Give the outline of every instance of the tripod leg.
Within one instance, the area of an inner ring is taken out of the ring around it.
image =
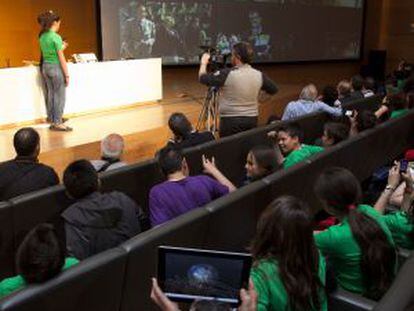
[[[203,104],[203,106],[199,115],[199,116],[196,128],[198,130],[204,130],[206,125],[207,111],[207,107],[208,109],[209,102],[208,98],[206,98]]]

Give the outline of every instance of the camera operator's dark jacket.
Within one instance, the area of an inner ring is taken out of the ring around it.
[[[221,117],[258,117],[258,100],[259,92],[262,90],[271,95],[276,94],[278,90],[274,82],[261,72],[253,68],[248,64],[242,65],[231,68],[227,68],[211,73],[205,74],[200,77],[200,82],[208,86],[220,87],[219,108]]]

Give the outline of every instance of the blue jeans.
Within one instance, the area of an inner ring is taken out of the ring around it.
[[[65,78],[62,70],[60,64],[43,63],[42,68],[42,75],[45,82],[46,90],[46,101],[47,115],[52,124],[62,124],[62,116],[64,111],[66,95],[66,91]]]

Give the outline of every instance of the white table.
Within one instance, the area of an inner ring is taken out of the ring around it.
[[[82,113],[119,107],[141,102],[153,101],[162,99],[162,62],[160,58],[149,59],[105,62],[82,64],[69,64],[70,84],[66,91],[66,101],[65,114]],[[45,117],[45,103],[40,72],[38,67],[32,66],[28,67],[0,69],[0,126],[38,119]]]

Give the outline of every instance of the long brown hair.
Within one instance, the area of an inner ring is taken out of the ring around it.
[[[251,251],[256,263],[263,259],[275,259],[278,263],[280,276],[283,283],[289,299],[289,305],[292,310],[303,310],[320,309],[322,304],[323,285],[319,277],[319,254],[313,238],[312,219],[309,208],[305,203],[294,197],[290,196],[282,196],[272,202],[262,214],[259,220],[255,237],[251,245]]]
[[[395,249],[388,239],[384,231],[377,222],[371,217],[363,213],[359,212],[356,208],[361,199],[361,190],[359,182],[351,172],[343,168],[333,167],[326,170],[320,175],[315,184],[315,191],[318,197],[325,203],[325,207],[328,212],[340,218],[347,217],[353,236],[360,247],[361,251],[361,268],[363,275],[363,281],[366,286],[366,291],[364,295],[373,299],[378,299],[387,291],[393,280],[396,257]]]

